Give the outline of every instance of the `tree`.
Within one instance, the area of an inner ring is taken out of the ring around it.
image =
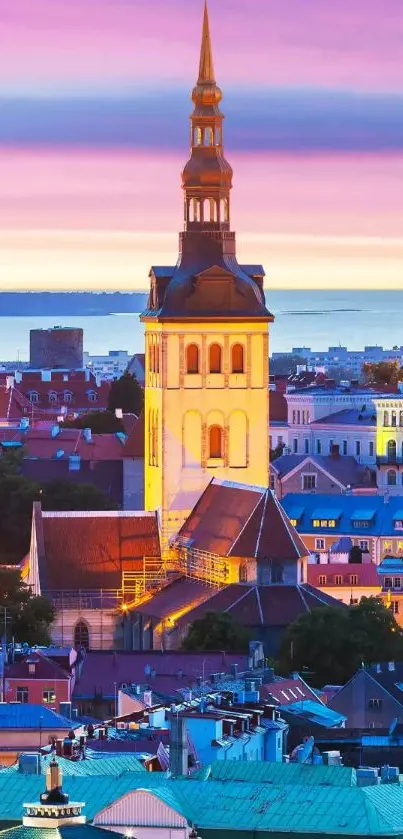
[[[93,434],[99,434],[124,432],[124,426],[122,420],[118,418],[111,410],[104,411],[93,411],[80,416],[73,420],[67,420],[63,422],[63,427],[81,429],[90,428]]]
[[[116,409],[120,409],[125,413],[133,413],[138,416],[142,410],[144,402],[144,393],[135,376],[126,371],[119,379],[113,381],[109,392],[108,405],[108,410],[114,413]]]
[[[403,380],[403,369],[399,364],[398,360],[391,361],[383,361],[376,363],[364,363],[362,371],[365,384],[380,387],[387,386],[396,387],[397,383]]]
[[[309,672],[312,683],[318,687],[328,683],[344,684],[361,665],[384,660],[396,660],[403,659],[403,633],[390,610],[385,607],[380,599],[374,597],[362,598],[360,604],[350,607],[320,607],[302,615],[288,627],[281,645],[278,664],[280,672],[288,675],[293,670]]]
[[[270,452],[270,460],[271,462],[275,460],[282,455],[284,451],[285,445],[284,443],[279,443],[276,447],[275,449],[271,449]]]
[[[187,650],[222,650],[240,652],[248,649],[250,638],[251,640],[250,632],[236,622],[231,614],[211,611],[206,613],[203,617],[194,621],[190,626],[187,635],[182,644],[183,648]]]
[[[46,484],[41,491],[41,497],[42,509],[48,511],[73,511],[106,510],[117,509],[113,501],[94,485],[85,483],[81,484],[73,482],[61,480],[57,480]]]
[[[301,356],[290,353],[286,354],[270,359],[270,375],[289,375],[297,372],[297,367],[299,366],[307,368],[307,359]]]
[[[349,553],[349,563],[354,564],[361,564],[362,562],[362,552],[361,548],[357,545],[353,545]]]
[[[53,606],[45,597],[32,595],[29,588],[21,581],[19,570],[0,569],[0,636],[14,637],[16,641],[29,644],[46,645],[50,643],[49,628],[55,617]]]

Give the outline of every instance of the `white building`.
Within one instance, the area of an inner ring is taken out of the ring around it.
[[[127,368],[129,360],[129,356],[127,350],[110,350],[107,355],[90,355],[88,351],[83,353],[84,366],[90,369],[101,378],[106,379],[111,379],[119,377],[124,374]]]

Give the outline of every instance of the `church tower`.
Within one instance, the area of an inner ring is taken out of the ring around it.
[[[192,92],[194,108],[191,116],[190,157],[182,172],[184,199],[184,230],[180,234],[178,263],[172,267],[151,267],[148,308],[140,317],[145,326],[146,361],[145,404],[145,505],[147,510],[160,509],[163,551],[181,526],[212,477],[267,487],[269,466],[268,439],[268,325],[274,318],[266,309],[263,288],[264,269],[259,265],[239,265],[236,258],[235,235],[230,226],[232,168],[225,158],[223,146],[223,115],[220,109],[222,93],[215,80],[207,7],[205,3],[198,81]]]

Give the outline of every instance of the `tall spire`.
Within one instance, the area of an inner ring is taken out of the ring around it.
[[[215,83],[214,69],[213,62],[211,41],[209,23],[207,0],[205,0],[204,9],[203,25],[200,56],[198,84],[209,83]]]

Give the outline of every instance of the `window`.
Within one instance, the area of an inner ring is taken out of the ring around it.
[[[247,570],[247,566],[246,563],[242,563],[239,568],[239,582],[247,582],[248,578]]]
[[[371,710],[382,710],[382,706],[383,704],[382,699],[374,698],[370,698],[368,702],[368,708]]]
[[[300,422],[300,412],[301,411],[297,410],[297,423],[299,426]]]
[[[335,585],[342,585],[343,583],[343,577],[340,575],[335,575],[334,579],[335,581]]]
[[[25,704],[29,703],[28,702],[28,687],[26,686],[17,686],[16,693],[16,701]]]
[[[389,461],[391,462],[395,462],[397,449],[395,440],[389,440],[387,446],[387,456]]]
[[[37,403],[39,400],[39,396],[38,392],[34,391],[30,391],[28,394],[30,402],[33,403]]]
[[[56,701],[56,695],[54,691],[55,690],[50,689],[48,690],[44,690],[43,693],[43,702],[46,704],[54,704]]]
[[[394,410],[392,410],[391,415],[391,425],[392,427],[396,427],[397,423],[397,418],[396,411]]]
[[[98,396],[97,392],[91,390],[87,392],[88,400],[91,402],[96,402],[98,397]]]
[[[298,438],[294,438],[293,441],[293,453],[296,454],[298,453]]]
[[[356,529],[362,529],[369,528],[371,522],[367,520],[362,520],[354,519],[353,522],[353,527]]]
[[[281,563],[273,562],[271,570],[271,582],[275,584],[279,584],[283,583],[284,571],[283,565]]]
[[[320,551],[325,549],[325,540],[321,538],[317,538],[315,541],[315,550],[316,550]]]
[[[372,457],[374,456],[374,443],[375,442],[371,441],[369,443],[369,456]]]
[[[204,133],[204,144],[207,145],[213,145],[213,129],[210,127],[206,127]]]
[[[30,675],[35,675],[36,667],[35,663],[34,662],[30,662],[29,664],[28,662],[28,671]]]
[[[320,575],[318,579],[319,586],[325,586],[327,581],[327,579],[325,575]]]
[[[322,448],[321,444],[321,440],[318,439],[316,445],[316,452],[319,456],[321,454]]]
[[[350,575],[350,583],[353,587],[354,586],[358,585],[358,576],[356,575]]]
[[[220,426],[215,425],[210,427],[209,432],[209,457],[212,459],[218,459],[222,458],[222,430]]]
[[[303,409],[302,414],[302,424],[305,424],[305,412]]]
[[[384,427],[388,427],[389,425],[389,415],[388,411],[384,411],[384,418],[383,423]]]
[[[294,518],[292,518],[290,519],[290,523],[293,527],[297,527],[298,523],[298,520]]]
[[[329,439],[329,455],[332,455],[333,449],[333,443],[334,443],[333,439]]]
[[[396,577],[393,581],[393,585],[394,589],[400,589],[401,587],[401,579],[400,577]]]
[[[199,350],[197,344],[189,344],[186,350],[186,369],[188,374],[199,374]]]
[[[297,411],[293,410],[292,415],[292,424],[296,424],[296,412]]]
[[[221,373],[222,357],[222,352],[220,344],[211,344],[209,351],[209,373]]]
[[[244,347],[240,344],[236,344],[232,346],[231,355],[231,365],[232,373],[244,373]]]
[[[403,426],[403,410],[401,410],[399,416],[399,424],[402,428]]]
[[[309,439],[305,439],[304,442],[304,448],[305,454],[309,454]]]
[[[72,400],[73,395],[71,391],[64,391],[63,398],[63,400],[65,403],[73,401]]]
[[[194,145],[201,145],[202,143],[202,132],[201,128],[197,126],[194,130]]]
[[[367,553],[369,552],[369,541],[367,540],[359,540],[358,544],[361,551]]]
[[[394,615],[398,614],[399,612],[399,601],[395,600],[391,602],[391,610]]]
[[[361,443],[360,441],[356,441],[355,444],[355,451],[356,457],[360,457],[361,453]]]
[[[88,626],[83,620],[79,620],[75,627],[74,634],[74,647],[83,647],[87,649],[89,648],[89,631]]]
[[[304,474],[302,477],[302,486],[304,491],[308,491],[316,489],[316,484],[317,478],[316,474]]]
[[[57,392],[54,391],[50,391],[48,395],[49,402],[57,402],[58,397]]]
[[[348,451],[348,444],[347,440],[343,440],[342,445],[342,451],[344,456],[346,456]]]
[[[314,528],[319,528],[320,526],[320,520],[316,519],[314,519],[312,523]]]
[[[336,526],[336,520],[334,519],[314,519],[312,523],[315,528],[323,527],[328,528],[335,528]]]
[[[384,587],[389,589],[393,587],[393,583],[392,578],[386,577],[385,578],[384,583]]]
[[[387,485],[390,486],[396,486],[397,482],[397,474],[395,470],[388,470],[387,475]]]
[[[395,523],[395,529],[398,530],[402,530],[403,528],[403,520],[396,520]]]

